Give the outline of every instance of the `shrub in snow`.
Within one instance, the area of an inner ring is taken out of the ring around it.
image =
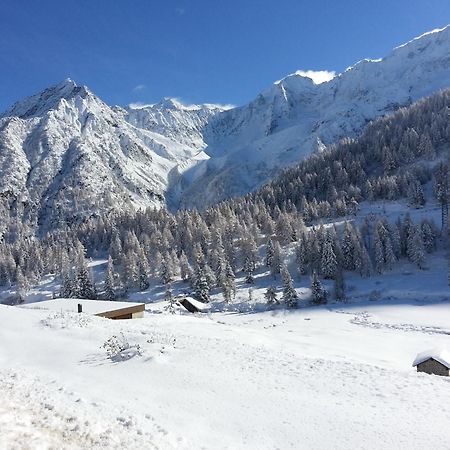
[[[109,338],[105,342],[102,346],[106,351],[108,358],[115,361],[126,360],[131,358],[135,356],[141,356],[142,354],[140,345],[138,344],[131,345],[123,334],[121,332],[118,336],[114,335]]]
[[[41,322],[44,326],[52,328],[61,329],[66,329],[76,327],[84,328],[90,324],[92,320],[92,317],[86,314],[81,314],[75,313],[68,311],[62,311],[58,312],[54,312],[50,314],[44,319]]]

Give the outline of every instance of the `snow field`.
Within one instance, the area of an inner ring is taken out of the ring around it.
[[[80,321],[77,315],[63,314],[65,318],[44,311],[0,307],[1,342],[8,342],[0,351],[1,390],[10,403],[2,406],[0,418],[6,448],[13,448],[12,440],[34,448],[38,439],[46,449],[57,442],[65,448],[105,447],[110,448],[231,448],[290,448],[444,448],[450,436],[450,379],[416,373],[411,364],[417,352],[437,345],[450,346],[449,335],[439,332],[450,330],[450,302],[422,303],[400,301],[395,304],[382,302],[254,313],[178,314],[174,315],[147,313],[143,320],[113,321],[95,317]],[[140,344],[143,355],[119,362],[111,361],[100,347],[107,337],[121,332],[133,344]],[[389,326],[377,327],[361,326],[356,320],[362,316],[373,322]],[[422,330],[434,322],[434,334]]]

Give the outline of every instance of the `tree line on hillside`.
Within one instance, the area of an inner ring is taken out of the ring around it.
[[[222,202],[203,211],[187,210],[171,214],[167,211],[150,209],[134,212],[112,213],[88,219],[81,223],[63,224],[44,236],[34,235],[16,219],[5,226],[0,247],[0,285],[7,286],[17,282],[21,293],[45,274],[52,273],[61,279],[61,296],[86,298],[99,295],[110,299],[125,296],[132,290],[146,290],[155,279],[166,285],[166,297],[170,298],[172,281],[179,278],[189,283],[198,300],[208,301],[211,288],[221,289],[225,302],[230,302],[235,294],[237,273],[244,274],[246,283],[252,284],[257,270],[265,265],[273,277],[283,281],[283,300],[290,307],[297,303],[291,277],[311,275],[313,291],[317,302],[324,301],[325,295],[319,277],[335,280],[335,296],[343,296],[343,271],[354,271],[364,277],[390,270],[398,259],[407,258],[419,268],[425,267],[426,254],[436,250],[438,238],[447,238],[431,220],[423,220],[414,224],[408,215],[402,220],[392,223],[381,217],[372,220],[368,217],[360,227],[355,227],[350,218],[341,229],[321,224],[321,220],[356,214],[361,201],[408,199],[411,207],[422,207],[431,196],[427,191],[432,189],[436,198],[444,207],[448,202],[448,167],[446,161],[450,139],[450,91],[445,91],[369,124],[359,139],[348,139],[308,158],[253,194]],[[87,258],[108,257],[108,263],[102,292],[98,292],[87,267]],[[295,246],[296,273],[289,273],[285,249]],[[278,301],[274,287],[265,292],[268,303]]]
[[[448,147],[450,143],[450,90],[445,90],[385,117],[379,119],[369,124],[358,138],[352,139],[348,138],[306,159],[296,166],[286,170],[275,180],[247,197],[253,202],[262,201],[267,206],[288,211],[302,211],[305,222],[310,223],[320,218],[337,217],[354,213],[361,201],[408,199],[412,207],[423,207],[426,200],[423,185],[433,179],[448,179],[448,166],[441,163],[448,158]],[[448,186],[444,195],[448,196]]]

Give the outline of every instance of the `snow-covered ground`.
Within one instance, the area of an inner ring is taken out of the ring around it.
[[[436,299],[428,302],[412,300],[380,301],[303,308],[295,311],[277,310],[263,312],[198,314],[164,314],[160,303],[151,304],[144,319],[116,321],[85,315],[0,306],[0,448],[233,448],[283,449],[292,448],[447,448],[450,437],[450,379],[416,373],[411,365],[418,352],[437,346],[450,347],[450,301]],[[129,353],[122,359],[109,359],[101,345],[109,338],[122,333],[131,345],[139,344],[142,353]]]
[[[417,353],[437,347],[450,349],[450,303],[446,249],[427,256],[426,270],[419,270],[405,260],[398,262],[391,272],[366,278],[350,273],[345,274],[347,303],[332,302],[322,307],[309,307],[309,276],[299,276],[293,263],[289,265],[300,300],[298,310],[288,310],[282,305],[267,310],[264,297],[265,288],[273,284],[281,295],[281,279],[274,280],[264,268],[258,268],[253,286],[246,285],[241,272],[236,279],[237,295],[231,305],[224,305],[221,293],[213,289],[210,313],[192,315],[178,308],[173,316],[165,308],[163,285],[155,279],[147,292],[133,292],[128,300],[147,302],[144,319],[117,321],[57,309],[52,312],[31,304],[50,297],[59,290],[58,280],[49,275],[26,295],[27,307],[0,306],[0,448],[160,448],[251,449],[448,448],[450,439],[450,379],[417,373],[412,365]],[[392,221],[409,211],[415,222],[422,217],[439,219],[439,210],[433,203],[420,210],[409,210],[401,201],[364,205],[355,222],[360,222],[365,215],[386,216]],[[115,357],[109,357],[103,344],[113,336],[123,338],[132,346]],[[103,279],[107,260],[94,260],[90,265],[97,282]],[[173,285],[175,295],[187,289],[186,284],[176,281]],[[287,262],[293,258],[293,245],[283,251]],[[2,299],[15,292],[13,287],[0,293]],[[331,293],[333,284],[328,281],[324,284]]]

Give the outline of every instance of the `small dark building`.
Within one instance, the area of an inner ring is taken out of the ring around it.
[[[201,312],[205,312],[209,309],[208,305],[205,304],[191,297],[185,297],[178,299],[178,303],[183,306],[186,310],[192,313]]]
[[[437,349],[429,350],[418,354],[413,364],[414,367],[417,367],[417,372],[421,372],[443,376],[450,376],[450,352],[445,350]]]

